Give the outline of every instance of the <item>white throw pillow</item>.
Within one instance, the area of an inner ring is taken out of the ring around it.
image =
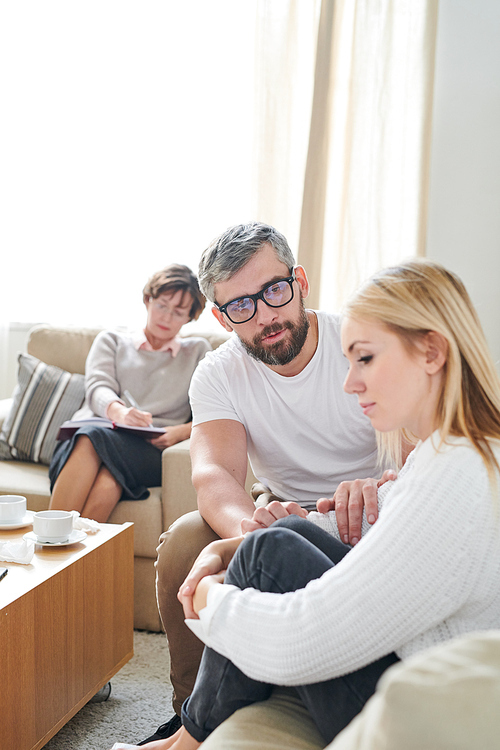
[[[500,746],[500,630],[470,634],[424,651],[389,669],[380,680],[375,694],[368,702],[363,710],[333,742],[328,745],[326,750],[498,750]]]

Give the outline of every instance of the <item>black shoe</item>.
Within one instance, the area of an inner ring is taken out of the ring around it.
[[[157,730],[154,734],[143,741],[138,743],[138,746],[142,746],[154,741],[165,739],[171,736],[182,726],[180,717],[175,713],[170,720],[159,726]]]

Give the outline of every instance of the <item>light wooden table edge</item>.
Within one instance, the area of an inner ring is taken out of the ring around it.
[[[128,652],[103,676],[97,679],[95,683],[75,705],[68,709],[65,715],[58,720],[56,724],[49,729],[45,734],[32,745],[30,745],[30,750],[39,750],[45,746],[64,726],[67,722],[72,719],[104,685],[111,680],[114,675],[127,664],[134,655],[133,642],[133,637]],[[126,522],[119,524],[103,524],[103,526],[114,526],[120,533],[125,531],[127,536],[131,534],[132,538],[131,545],[133,555],[133,528],[134,524],[131,522]],[[118,534],[114,534],[104,541],[108,542],[116,541]],[[33,589],[29,588],[22,594],[32,595]],[[83,559],[79,556],[74,562],[78,563]],[[65,565],[58,572],[64,571],[69,566]],[[13,563],[6,563],[7,567],[11,565],[16,565]],[[11,603],[7,602],[5,607],[9,607]],[[1,731],[0,729],[0,746],[1,744]],[[95,552],[97,548],[94,548],[91,552]]]

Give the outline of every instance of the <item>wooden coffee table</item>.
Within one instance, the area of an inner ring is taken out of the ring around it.
[[[9,572],[0,585],[0,750],[36,750],[44,746],[49,740],[133,655],[133,524],[128,523],[123,525],[101,524],[99,532],[72,546],[53,548],[36,546],[32,562],[28,565],[0,562]],[[15,531],[0,531],[0,543],[21,538],[31,527]]]

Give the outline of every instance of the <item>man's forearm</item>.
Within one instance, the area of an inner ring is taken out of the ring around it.
[[[192,466],[192,479],[197,495],[199,511],[205,520],[222,539],[241,535],[241,519],[252,515],[254,508],[252,500],[244,489],[248,466],[246,433],[242,424],[232,420],[217,420],[197,425],[193,428],[190,447]]]
[[[205,520],[222,539],[241,535],[241,522],[243,518],[251,517],[255,509],[253,501],[238,481],[226,472],[219,471],[215,473],[209,472],[197,480],[193,478],[194,483],[197,493],[199,511]]]

